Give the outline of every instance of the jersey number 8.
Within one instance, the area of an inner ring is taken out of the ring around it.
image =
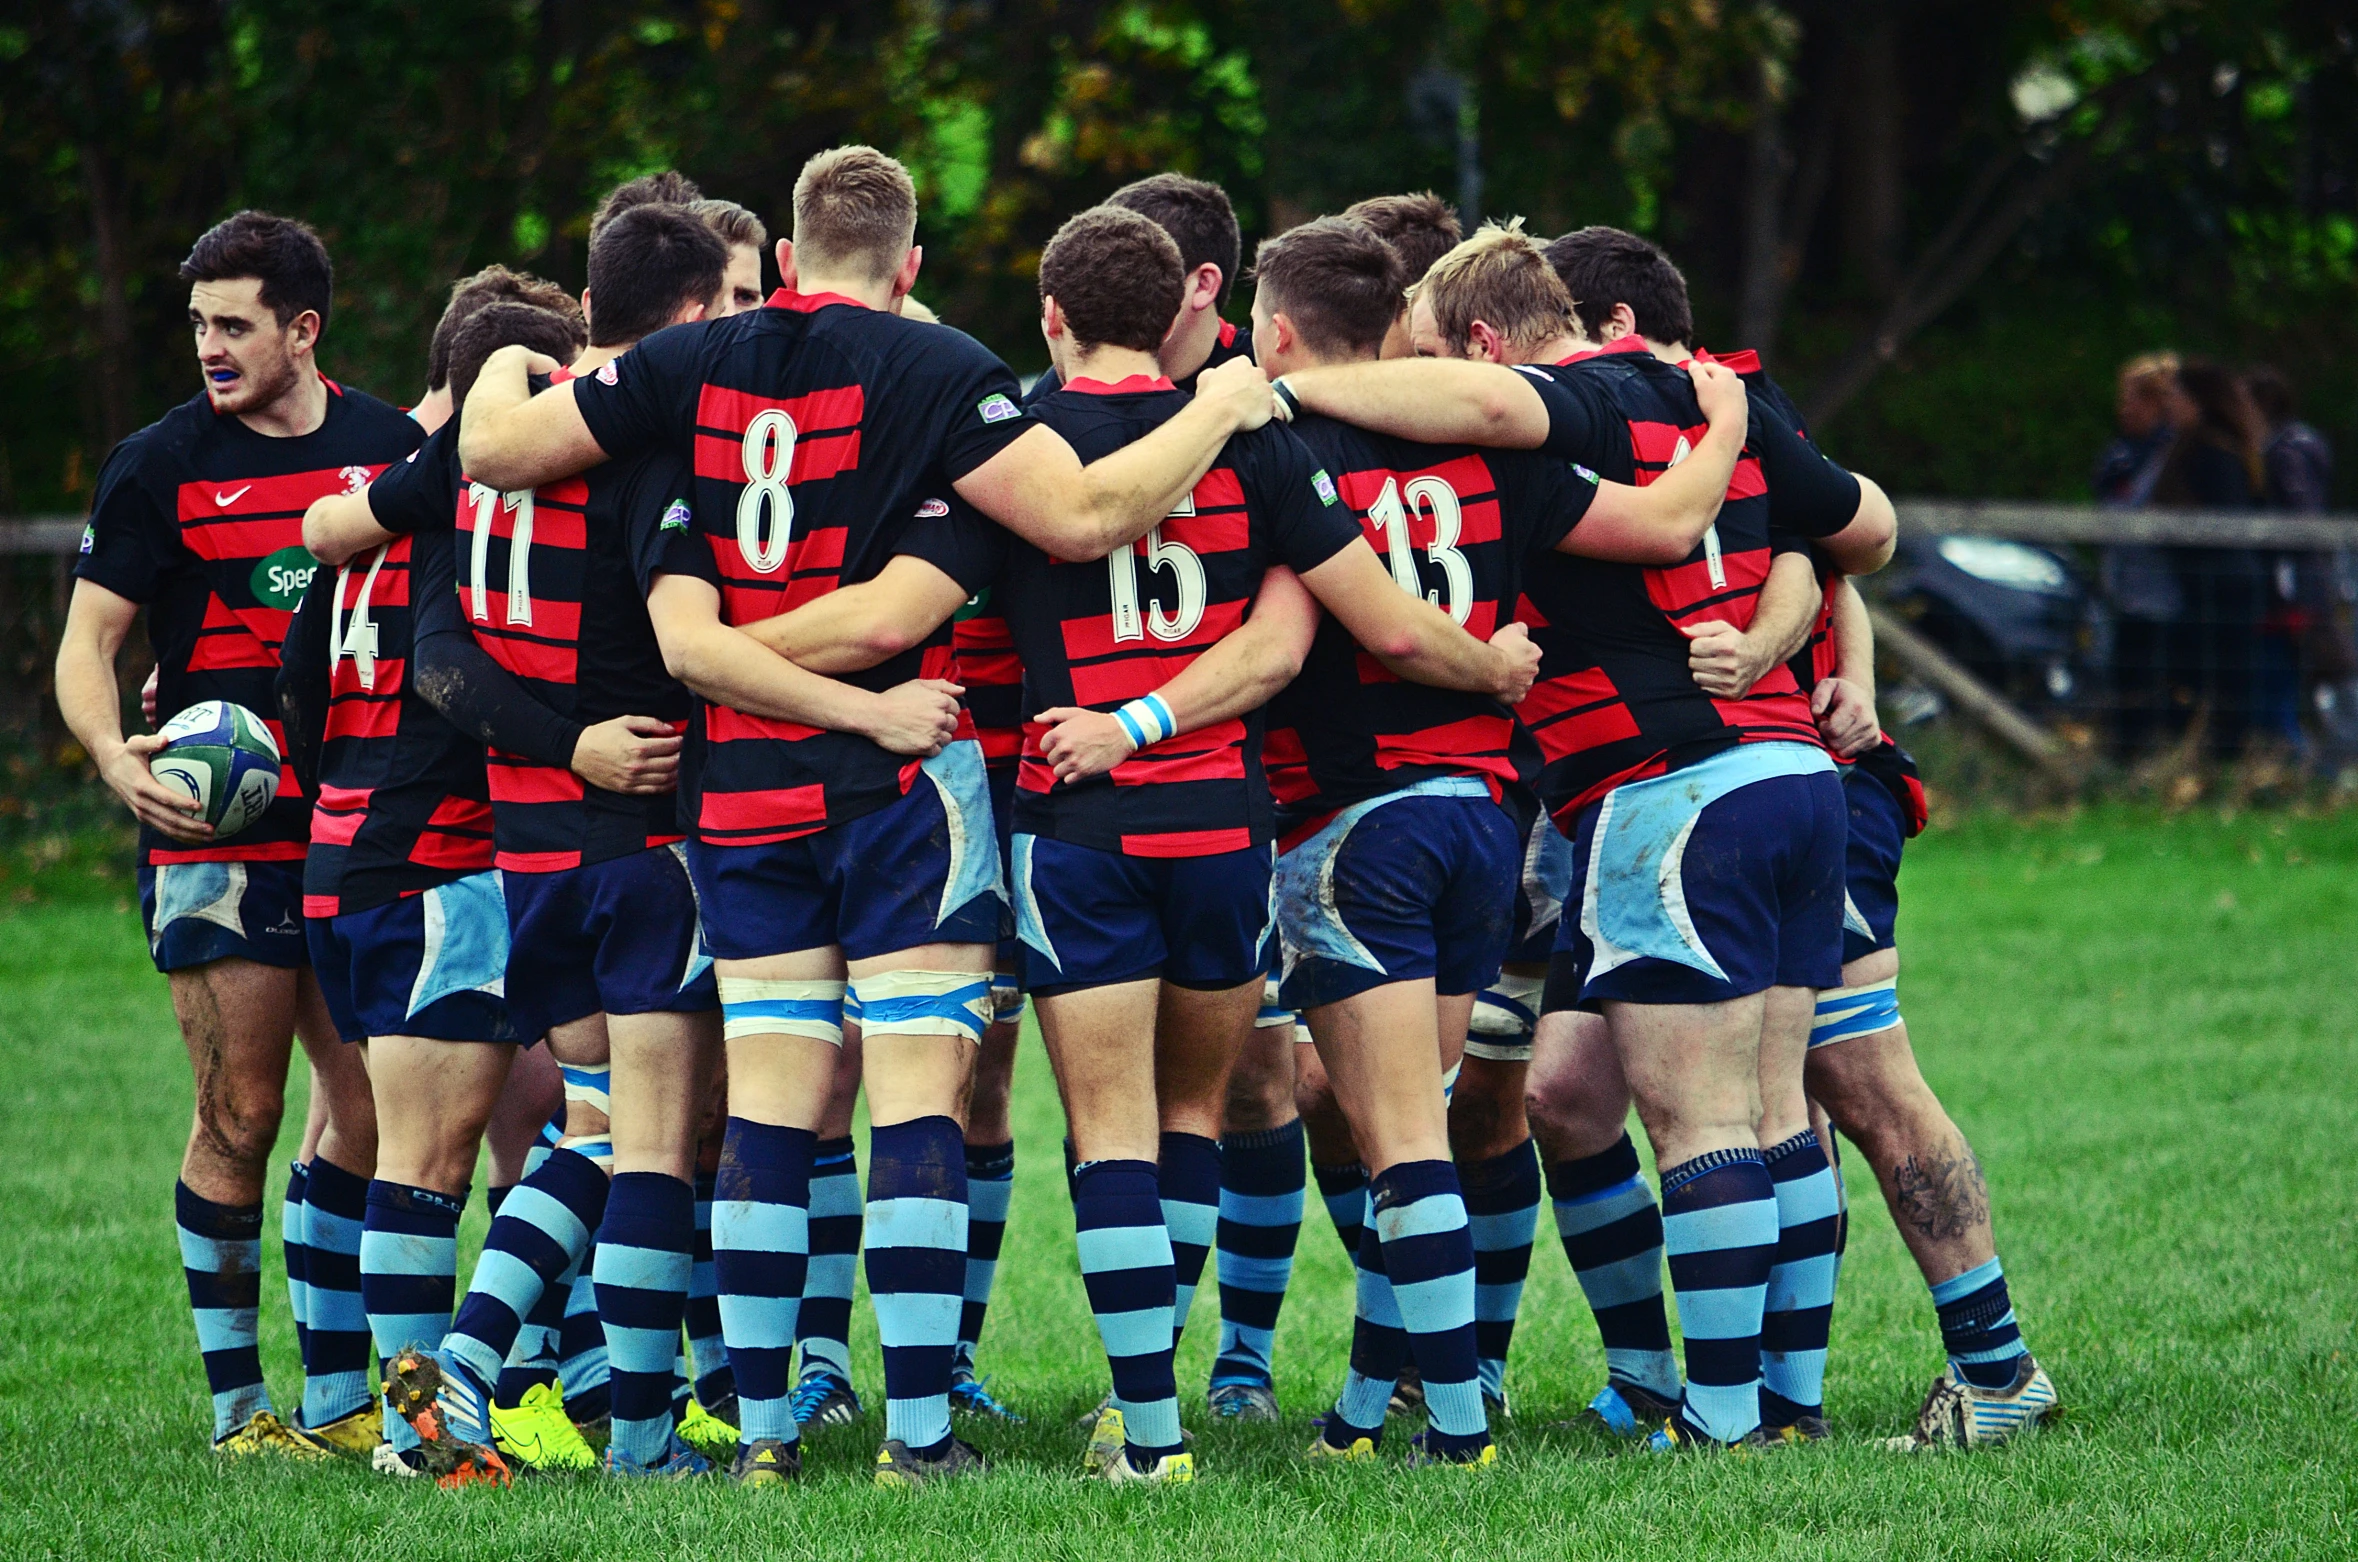
[[[748,566],[761,575],[775,572],[786,561],[795,507],[788,484],[797,432],[793,419],[781,409],[771,408],[754,415],[743,436],[742,458],[747,484],[741,491],[736,512],[737,534],[741,554]]]
[[[1120,547],[1109,555],[1113,639],[1116,643],[1143,639],[1148,632],[1161,641],[1181,641],[1198,629],[1206,609],[1208,591],[1206,574],[1200,558],[1187,545],[1163,539],[1159,523],[1142,538],[1149,570],[1169,569],[1178,595],[1178,612],[1168,614],[1158,600],[1142,605],[1137,571],[1138,553],[1136,544]],[[1171,513],[1171,517],[1192,516],[1196,511],[1190,494]]]

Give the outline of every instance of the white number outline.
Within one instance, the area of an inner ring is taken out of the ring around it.
[[[388,541],[372,551],[370,566],[356,597],[350,617],[346,618],[344,607],[346,587],[358,560],[346,563],[338,572],[329,632],[330,672],[331,683],[338,663],[347,655],[353,659],[362,690],[374,692],[379,626],[368,615],[374,587],[391,545]]]
[[[490,623],[488,592],[489,557],[494,527],[494,501],[514,514],[508,563],[509,584],[506,595],[505,624],[511,627],[531,627],[533,617],[529,561],[535,522],[534,495],[530,490],[504,493],[474,482],[469,491],[476,512],[470,545],[469,614],[474,621]]]
[[[1402,490],[1395,476],[1388,476],[1383,489],[1368,511],[1369,520],[1385,532],[1388,558],[1396,583],[1411,596],[1420,596],[1447,612],[1460,627],[1468,622],[1474,602],[1474,584],[1470,565],[1458,548],[1462,535],[1462,506],[1453,488],[1439,476],[1425,475],[1411,479]],[[1410,524],[1412,512],[1421,507],[1434,518],[1434,541],[1426,547],[1426,557],[1443,575],[1440,589],[1426,593],[1418,570]]]
[[[740,553],[747,565],[758,574],[773,574],[786,561],[796,506],[788,483],[798,431],[792,417],[780,408],[767,408],[755,415],[746,428],[740,453],[747,484],[741,491],[735,516]],[[764,538],[764,515],[770,522],[766,544]]]
[[[1169,568],[1176,586],[1179,602],[1177,613],[1167,613],[1158,599],[1142,609],[1137,569],[1139,554],[1137,543],[1120,547],[1108,556],[1112,609],[1112,639],[1116,644],[1143,639],[1149,634],[1165,642],[1185,641],[1201,624],[1208,602],[1208,578],[1199,556],[1185,544],[1162,538],[1160,524],[1150,528],[1143,538],[1148,571]],[[1192,493],[1170,512],[1169,519],[1195,515]]]

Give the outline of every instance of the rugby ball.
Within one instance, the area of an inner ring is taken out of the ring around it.
[[[178,712],[159,732],[167,746],[152,757],[149,770],[158,781],[197,800],[200,818],[215,827],[216,839],[234,836],[262,815],[277,795],[282,760],[276,743],[261,719],[245,706],[213,699]]]

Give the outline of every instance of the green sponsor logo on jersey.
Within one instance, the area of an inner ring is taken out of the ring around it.
[[[258,603],[267,607],[290,610],[296,606],[318,567],[318,561],[301,546],[291,546],[272,553],[257,563],[250,579],[251,590]]]
[[[684,531],[688,529],[692,516],[690,507],[685,499],[674,499],[664,512],[659,523],[659,530],[669,531],[673,530]]]

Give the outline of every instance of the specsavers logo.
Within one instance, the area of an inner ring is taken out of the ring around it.
[[[294,608],[309,585],[318,566],[317,560],[301,546],[291,546],[272,553],[257,563],[250,579],[250,587],[257,602],[266,607],[290,610]]]

